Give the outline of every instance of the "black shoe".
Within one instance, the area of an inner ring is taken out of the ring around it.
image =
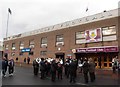
[[[88,82],[89,81],[85,81],[86,85]]]
[[[71,83],[72,83],[72,81],[68,81]]]

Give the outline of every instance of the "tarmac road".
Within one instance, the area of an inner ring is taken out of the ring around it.
[[[11,77],[8,76],[8,72],[7,75],[7,77],[3,78],[2,79],[2,85],[84,85],[88,86],[93,85],[117,85],[119,84],[118,80],[119,79],[110,75],[97,74],[96,77],[96,81],[92,83],[90,82],[87,84],[84,83],[84,81],[83,74],[79,73],[78,72],[76,82],[75,84],[71,83],[69,83],[69,79],[68,79],[63,75],[64,76],[63,79],[64,80],[57,80],[57,78],[55,82],[51,82],[51,81],[50,77],[46,78],[43,80],[40,79],[40,75],[36,76],[33,75],[33,71],[32,68],[28,67],[15,67],[15,72],[13,76]],[[102,70],[101,71],[102,73]]]

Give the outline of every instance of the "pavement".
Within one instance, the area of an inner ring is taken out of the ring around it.
[[[102,85],[100,86],[105,85],[120,85],[120,81],[118,77],[118,74],[117,73],[115,74],[112,73],[112,70],[107,70],[97,69],[96,72],[96,81],[94,82],[90,82],[90,80],[88,84],[85,84],[84,82],[84,78],[82,73],[77,73],[76,83],[69,83],[69,79],[68,79],[64,76],[63,75],[63,80],[58,80],[57,78],[55,82],[51,82],[51,81],[50,77],[48,77],[43,80],[40,79],[40,73],[38,76],[34,76],[33,73],[33,69],[34,68],[30,67],[16,66],[15,69],[14,76],[10,77],[9,76],[7,72],[7,77],[3,78],[2,79],[2,84],[3,86],[8,85],[62,85],[60,86],[65,85],[80,85],[89,86],[100,85],[98,86]]]

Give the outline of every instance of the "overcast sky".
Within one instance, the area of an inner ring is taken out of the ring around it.
[[[118,8],[118,3],[120,0],[4,0],[0,1],[0,10],[1,14],[0,15],[0,19],[2,19],[2,21],[0,21],[0,40],[1,40],[6,37],[6,30],[7,22],[8,8],[10,8],[12,12],[12,15],[9,16],[8,36],[9,36],[17,34],[22,33],[29,31],[34,30],[44,27],[46,27],[52,25],[53,25],[67,21],[68,21],[86,16],[102,12],[105,10],[110,10]],[[88,10],[86,13],[86,9],[88,6]]]

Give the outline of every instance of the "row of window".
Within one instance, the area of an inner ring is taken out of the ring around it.
[[[108,40],[109,36],[112,36],[110,39],[110,40],[114,40],[117,38],[113,37],[114,36],[112,35],[116,36],[116,27],[114,26],[108,26],[110,27],[106,27],[102,28],[102,36],[104,40],[102,41],[105,41],[105,39]],[[80,32],[76,32],[75,35],[75,41],[76,39],[75,43],[77,44],[86,43],[85,40],[85,31],[78,31]],[[56,38],[56,46],[60,45],[64,45],[64,37],[62,33],[61,35],[57,35]],[[47,43],[48,43],[47,37],[43,37],[41,38],[41,42],[40,46],[43,47],[47,47]],[[35,44],[34,39],[30,39],[32,40],[29,40],[29,48],[34,48]],[[23,49],[24,47],[24,42],[22,41],[20,41],[19,45],[19,49]],[[15,48],[15,43],[12,43],[12,50],[15,50],[16,46]],[[8,44],[6,44],[5,47],[6,50],[8,50]]]
[[[64,43],[63,34],[59,35],[57,35],[56,38],[56,46],[60,45],[64,45]],[[47,47],[47,37],[42,37],[41,40],[41,47]],[[34,39],[30,40],[29,41],[29,48],[34,48],[35,43],[34,40]],[[25,42],[21,41],[20,40],[19,49],[23,49],[24,47],[24,43]],[[15,50],[15,43],[12,43],[12,50]],[[7,43],[5,46],[5,50],[8,50],[9,45]]]

